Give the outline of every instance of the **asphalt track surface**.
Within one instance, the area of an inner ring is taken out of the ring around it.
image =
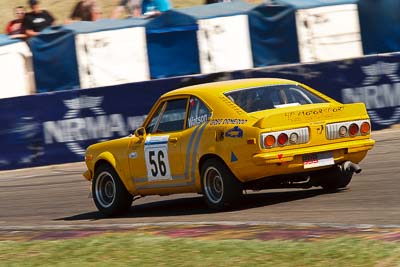
[[[307,223],[311,224],[400,226],[400,129],[373,132],[373,137],[377,142],[375,147],[361,164],[363,171],[359,174],[355,175],[348,189],[332,193],[328,193],[318,188],[303,190],[280,190],[253,192],[246,195],[242,203],[234,210],[219,213],[209,212],[201,196],[196,194],[183,194],[161,197],[157,196],[145,197],[134,201],[129,213],[119,218],[104,218],[97,211],[89,195],[90,185],[81,175],[85,168],[84,163],[77,163],[11,171],[0,172],[0,229],[27,229],[79,227],[112,227],[116,225],[129,225],[167,223],[175,224],[184,223],[254,223],[295,224]]]

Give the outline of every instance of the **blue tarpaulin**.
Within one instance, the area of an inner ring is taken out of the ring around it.
[[[63,27],[46,30],[47,31],[29,40],[29,45],[32,51],[36,88],[37,93],[48,92],[77,88],[80,87],[77,58],[76,56],[74,32],[71,30]]]
[[[198,20],[219,17],[240,15],[247,14],[250,9],[255,6],[239,1],[228,3],[220,3],[166,11],[158,17],[150,21],[146,24],[147,42],[151,78],[161,78],[201,73],[199,58],[200,53],[199,49],[197,36],[199,28],[197,24]],[[225,44],[229,47],[229,39]]]
[[[199,55],[197,41],[197,31],[198,29],[196,21],[193,17],[189,16],[173,10],[170,10],[165,12],[160,16],[146,24],[146,30],[147,46],[151,78],[163,78],[167,77],[194,74],[200,73]]]
[[[400,51],[400,0],[359,0],[359,12],[364,53],[369,54],[384,53]]]
[[[80,88],[79,70],[76,47],[75,36],[79,34],[120,29],[132,27],[143,26],[146,21],[137,19],[117,20],[106,19],[95,22],[77,22],[69,25],[61,26],[55,26],[47,28],[39,35],[29,40],[29,45],[33,54],[33,61],[35,74],[36,86],[38,93]]]
[[[253,55],[254,67],[260,67],[264,66],[299,62],[299,56],[296,29],[296,24],[294,10],[292,7],[288,6],[272,5],[274,6],[259,5],[251,11],[249,17],[251,40],[251,44]]]

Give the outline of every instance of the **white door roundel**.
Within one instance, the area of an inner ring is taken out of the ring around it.
[[[168,180],[172,179],[171,175],[169,162],[168,157],[168,142],[169,136],[155,136],[151,137],[147,137],[145,143],[144,150],[147,172],[148,181],[164,180]]]

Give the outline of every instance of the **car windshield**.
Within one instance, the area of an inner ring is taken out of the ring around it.
[[[252,112],[290,106],[303,105],[307,104],[324,103],[327,101],[304,88],[298,85],[290,84],[285,84],[283,85],[275,85],[252,88],[236,90],[225,93],[225,96],[245,111],[249,113]]]

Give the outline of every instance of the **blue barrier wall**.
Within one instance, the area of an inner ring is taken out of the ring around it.
[[[161,94],[179,87],[220,80],[259,77],[272,77],[292,79],[309,85],[341,102],[364,102],[369,112],[374,130],[383,129],[400,122],[400,53],[374,56],[349,60],[311,64],[298,64],[230,72],[165,79],[100,88],[49,93],[0,100],[0,122],[2,126],[0,130],[0,170],[70,162],[82,161],[85,148],[92,143],[128,135],[129,131],[140,126],[150,108]]]
[[[145,115],[160,95],[174,88],[178,82],[172,79],[166,81],[162,80],[86,90],[73,90],[54,93],[39,94],[31,96],[4,99],[0,100],[0,122],[3,126],[0,132],[0,169],[10,169],[78,161],[83,160],[85,148],[92,143],[128,135],[130,129],[140,127]]]

